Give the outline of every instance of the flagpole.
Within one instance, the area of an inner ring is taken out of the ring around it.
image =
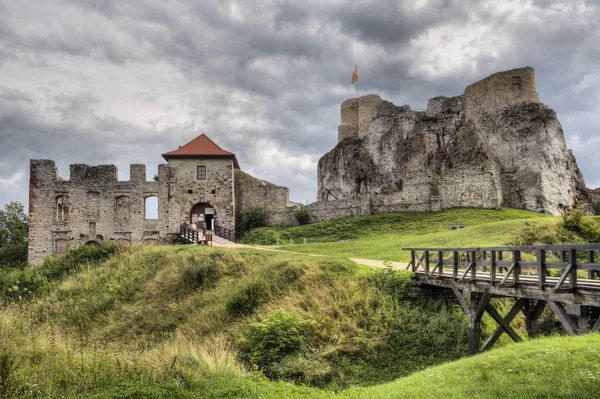
[[[356,84],[357,84],[356,88],[357,86],[357,101],[359,98],[359,93],[358,80],[357,78]],[[358,73],[357,64],[355,64],[355,69],[357,72],[357,77],[358,77]]]

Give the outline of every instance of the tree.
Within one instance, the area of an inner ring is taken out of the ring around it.
[[[25,214],[24,207],[20,202],[13,201],[5,205],[4,210],[0,210],[0,267],[13,267],[27,263],[27,248],[28,232],[29,228],[27,215]]]

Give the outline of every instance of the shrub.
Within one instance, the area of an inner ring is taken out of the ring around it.
[[[420,291],[418,283],[416,280],[412,279],[412,274],[408,272],[394,270],[390,267],[389,267],[380,272],[369,275],[369,280],[383,293],[392,296],[395,300],[413,299],[419,296]]]
[[[245,362],[259,367],[264,370],[266,375],[273,374],[273,365],[286,357],[305,349],[316,329],[314,322],[304,320],[297,315],[283,312],[275,312],[263,319],[254,323],[249,324],[245,329],[239,345],[240,353]]]
[[[267,301],[270,295],[270,287],[263,279],[257,279],[250,282],[240,290],[231,295],[227,303],[227,310],[230,315],[235,316],[243,316],[253,314],[258,308],[258,307]]]
[[[296,208],[294,212],[294,215],[299,224],[300,225],[304,225],[309,223],[309,216],[308,212],[305,208],[301,207],[300,208]]]
[[[62,277],[71,271],[76,269],[82,265],[100,263],[116,252],[117,246],[114,244],[108,243],[99,247],[95,246],[82,246],[74,249],[65,255],[55,258],[51,257],[47,257],[41,265],[34,266],[23,269],[15,269],[7,271],[0,270],[0,297],[10,300],[16,301],[20,301],[39,291],[47,285],[49,281]]]
[[[567,230],[577,232],[580,230],[581,224],[585,216],[585,214],[578,208],[576,208],[567,212],[563,212],[562,217],[563,221],[563,225]]]
[[[266,215],[265,211],[261,208],[251,208],[244,213],[240,215],[239,232],[244,233],[256,228],[260,227],[264,227],[266,224]]]

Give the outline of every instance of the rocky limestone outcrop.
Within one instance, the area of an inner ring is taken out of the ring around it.
[[[318,161],[318,201],[369,200],[371,204],[385,204],[387,210],[435,210],[457,206],[497,207],[503,206],[557,214],[578,204],[587,211],[592,211],[590,196],[571,150],[567,148],[562,129],[555,112],[540,102],[536,91],[533,69],[528,67],[495,74],[468,87],[463,95],[451,98],[437,97],[430,100],[426,111],[412,111],[409,106],[396,106],[374,94],[345,101],[341,106],[342,124],[338,128],[338,145]]]

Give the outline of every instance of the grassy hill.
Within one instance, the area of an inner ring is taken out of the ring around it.
[[[334,256],[409,262],[409,252],[402,251],[402,247],[465,247],[544,244],[596,242],[600,241],[600,225],[598,217],[585,217],[580,211],[573,211],[566,218],[514,209],[453,208],[437,212],[410,212],[374,215],[352,218],[345,218],[289,228],[260,228],[250,231],[244,238],[244,243],[264,245],[273,245],[279,241],[281,249],[298,252]],[[466,224],[465,228],[450,230],[449,225]]]
[[[559,222],[560,218],[538,213],[513,209],[454,208],[438,212],[410,212],[374,215],[352,218],[346,218],[300,226],[289,228],[258,228],[245,235],[244,243],[273,245],[279,240],[283,249],[306,253],[325,254],[324,255],[400,261],[409,261],[409,254],[402,250],[403,247],[480,246],[504,245],[527,225],[533,226]],[[450,230],[449,226],[458,224],[467,225],[463,229]],[[290,238],[295,243],[289,246]],[[308,244],[303,244],[305,238]]]
[[[578,221],[572,231],[566,231],[561,218],[514,210],[451,209],[443,212],[394,214],[334,221],[286,229],[260,229],[247,236],[302,240],[304,235],[320,242],[291,246],[295,251],[318,252],[335,255],[328,257],[314,257],[299,253],[225,249],[191,246],[148,247],[134,246],[81,247],[58,259],[47,259],[43,265],[0,272],[0,398],[76,397],[89,398],[153,398],[408,397],[595,397],[600,376],[597,348],[600,334],[576,338],[552,337],[516,345],[501,339],[498,349],[466,359],[467,319],[454,301],[423,294],[407,272],[373,270],[342,259],[349,256],[378,259],[405,260],[401,246],[499,245],[511,240],[583,240],[590,223]],[[483,319],[483,337],[497,326],[488,318]],[[548,311],[540,323],[550,332],[554,321]],[[502,299],[493,299],[502,314],[510,304]],[[524,321],[516,317],[511,326],[522,333]],[[468,224],[465,229],[448,231],[448,224]]]
[[[594,398],[600,388],[599,333],[577,338],[553,337],[503,347],[474,357],[461,359],[466,349],[466,320],[458,307],[428,298],[423,300],[407,274],[370,271],[341,260],[250,250],[222,250],[189,246],[160,248],[118,247],[99,255],[89,248],[46,265],[0,275],[1,288],[22,291],[27,285],[29,294],[15,302],[10,296],[0,310],[0,398],[72,397],[83,398],[278,398],[282,397],[351,398],[477,397],[482,398],[549,397]],[[10,280],[20,273],[23,280]]]
[[[96,249],[87,247],[71,251],[67,257],[48,260],[40,266],[0,273],[0,292],[5,302],[0,312],[0,397],[76,397],[100,394],[110,387],[118,386],[117,392],[146,387],[171,390],[167,396],[196,391],[225,373],[226,390],[232,375],[246,375],[248,380],[277,379],[331,389],[385,382],[435,364],[460,358],[466,351],[466,319],[459,308],[440,300],[420,298],[418,288],[407,273],[371,271],[344,260],[309,257],[300,254],[245,250],[231,250],[192,246],[150,247],[129,246]]]

